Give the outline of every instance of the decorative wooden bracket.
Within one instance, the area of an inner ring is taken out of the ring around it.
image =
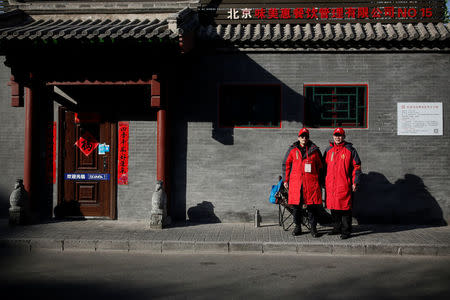
[[[11,106],[14,107],[24,107],[24,103],[23,90],[21,86],[17,81],[16,83],[14,76],[11,76],[9,81],[7,85],[11,87]]]
[[[151,107],[158,108],[160,108],[162,105],[160,91],[160,83],[157,75],[152,75],[151,86]]]

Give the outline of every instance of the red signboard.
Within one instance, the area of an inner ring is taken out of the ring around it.
[[[89,132],[85,132],[79,139],[75,144],[82,152],[85,156],[89,156],[97,147],[100,144],[96,140]]]
[[[407,23],[431,23],[444,22],[445,1],[439,0],[407,0],[403,1],[393,0],[357,0],[347,1],[325,0],[316,1],[300,0],[255,0],[249,1],[227,0],[218,1],[200,0],[198,10],[200,16],[206,20],[214,20],[215,25],[234,24],[314,24],[319,23],[323,24],[330,23],[382,23],[386,24]]]
[[[118,185],[128,185],[128,165],[129,143],[129,122],[119,122],[119,126],[118,159]]]
[[[229,8],[227,12],[227,19],[231,20],[270,19],[308,19],[312,20],[325,19],[331,20],[342,19],[375,19],[396,18],[400,19],[417,18],[429,18],[433,17],[433,12],[431,7],[416,8],[412,7],[408,8],[398,7],[349,7],[327,8],[318,8],[314,7],[306,8],[300,7],[298,8],[257,8],[253,9],[247,8]]]

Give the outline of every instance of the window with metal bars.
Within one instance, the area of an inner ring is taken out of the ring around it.
[[[367,84],[351,84],[347,85],[343,84],[335,85],[337,84],[309,84],[304,86],[305,108],[305,125],[309,127],[334,127],[357,128],[367,128],[367,98],[368,88]]]
[[[219,128],[281,128],[281,85],[277,84],[222,84],[219,89],[219,107],[218,111],[219,115]]]

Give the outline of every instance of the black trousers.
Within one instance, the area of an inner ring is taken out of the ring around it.
[[[350,234],[352,231],[352,210],[333,210],[332,208],[331,213],[333,222],[333,226],[335,231],[339,231],[343,234]]]
[[[314,205],[307,205],[307,211],[309,222],[309,223],[312,226],[310,227],[316,229],[318,220],[319,214],[320,205],[312,204]],[[293,208],[293,212],[294,222],[296,226],[300,226],[302,223],[303,218],[302,211],[302,204],[298,205],[294,205]]]

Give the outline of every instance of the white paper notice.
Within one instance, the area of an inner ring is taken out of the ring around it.
[[[443,109],[442,102],[403,102],[397,104],[398,119],[397,122],[397,135],[443,135]]]

